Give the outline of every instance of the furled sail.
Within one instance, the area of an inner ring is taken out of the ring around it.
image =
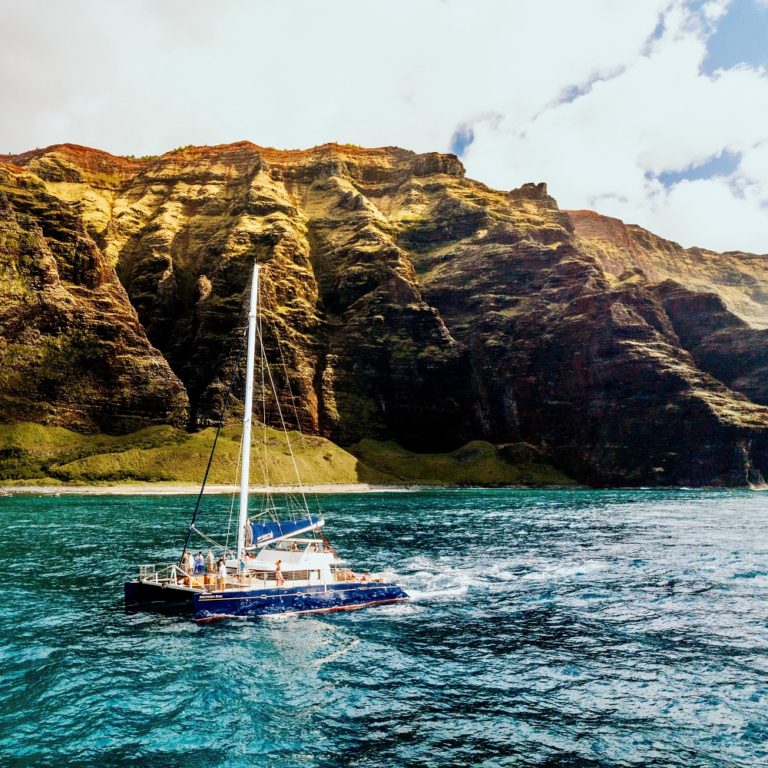
[[[259,547],[283,538],[315,530],[323,526],[324,520],[319,515],[309,515],[311,516],[294,521],[288,520],[263,523],[250,523],[252,545]]]

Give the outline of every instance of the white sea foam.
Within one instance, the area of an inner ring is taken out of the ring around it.
[[[334,661],[350,651],[360,643],[360,639],[354,639],[349,645],[334,652],[325,657],[313,661],[314,666],[320,666]]]
[[[466,595],[467,591],[467,586],[458,586],[460,587],[432,590],[419,591],[421,590],[408,589],[409,598],[416,602],[422,602],[432,600],[441,600],[446,598],[459,597]]]
[[[541,580],[541,581],[562,579],[577,576],[581,576],[603,570],[607,568],[607,562],[596,560],[591,560],[578,563],[564,564],[553,566],[545,566],[538,570],[528,573],[521,577],[524,580]]]
[[[417,557],[404,564],[406,575],[395,579],[401,582],[413,602],[442,601],[464,597],[470,588],[479,586],[483,583],[483,579],[475,568],[459,567],[449,558],[434,559],[422,557]]]
[[[413,595],[409,592],[411,599],[407,602],[401,602],[379,606],[376,608],[377,612],[388,617],[393,617],[406,616],[421,612],[423,608],[415,603]]]

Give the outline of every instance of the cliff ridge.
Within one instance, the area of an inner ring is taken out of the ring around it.
[[[543,183],[497,191],[469,178],[454,155],[331,144],[306,150],[276,150],[242,142],[230,145],[182,148],[155,158],[121,158],[69,144],[0,159],[0,211],[3,300],[0,316],[4,376],[0,383],[7,422],[24,419],[68,427],[121,431],[160,422],[203,428],[217,420],[243,322],[243,289],[253,260],[264,264],[264,338],[271,359],[286,362],[275,369],[281,404],[291,423],[343,445],[392,440],[414,452],[450,452],[472,441],[529,444],[564,472],[584,482],[613,485],[744,485],[768,476],[768,402],[764,334],[768,328],[768,265],[764,257],[683,248],[641,229],[591,212],[562,212]],[[42,343],[58,349],[54,363],[33,362]],[[277,423],[277,404],[268,402],[269,422]],[[52,301],[63,320],[49,321]]]

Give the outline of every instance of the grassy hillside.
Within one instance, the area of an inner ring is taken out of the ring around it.
[[[150,427],[125,436],[81,435],[62,428],[23,423],[15,425],[0,425],[0,481],[7,483],[16,481],[53,482],[79,484],[127,482],[156,482],[197,483],[201,481],[215,434],[213,427],[193,434],[168,426]],[[325,439],[290,433],[290,439],[303,483],[393,482],[390,478],[363,465],[357,458]],[[222,431],[208,481],[215,484],[236,483],[238,474],[241,426],[228,426]],[[275,484],[295,484],[295,475],[283,433],[267,429],[267,463],[270,481]],[[254,485],[264,481],[264,452],[253,450],[251,476]]]
[[[101,484],[147,482],[199,483],[203,475],[215,433],[213,428],[191,434],[170,426],[154,426],[125,436],[82,435],[63,428],[23,423],[14,425],[0,425],[0,484]],[[294,432],[289,437],[303,483],[356,483],[392,484],[401,483],[446,484],[514,484],[531,485],[570,484],[570,480],[543,462],[539,454],[528,446],[518,445],[499,448],[477,440],[450,454],[413,454],[395,443],[364,440],[347,451],[320,437],[304,436]],[[209,477],[211,484],[235,484],[238,478],[241,426],[228,426],[223,429]],[[268,428],[266,432],[266,461],[270,483],[275,484],[295,484],[295,474],[284,434]],[[253,451],[251,471],[252,484],[264,483],[265,450],[261,447]],[[263,427],[256,427],[255,440],[261,445],[264,434]]]
[[[498,447],[483,441],[473,441],[452,453],[429,454],[412,453],[393,442],[382,442],[366,439],[348,449],[361,460],[361,462],[403,482],[432,483],[458,485],[571,485],[573,481],[545,462],[541,454],[530,445],[519,443]]]

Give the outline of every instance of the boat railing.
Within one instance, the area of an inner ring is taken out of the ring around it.
[[[139,566],[139,578],[141,581],[157,583],[168,581],[175,581],[177,575],[187,575],[175,564],[147,564]]]
[[[217,575],[212,573],[198,574],[187,573],[176,564],[159,563],[139,565],[139,581],[158,584],[175,583],[202,589],[217,589],[220,583]],[[230,572],[226,581],[226,587],[241,587],[266,586],[275,580],[275,573],[268,571],[252,571],[245,573],[234,574]],[[293,571],[285,574],[284,582],[289,582],[293,586],[310,586],[323,583],[319,577],[309,578],[310,571]],[[362,581],[368,580],[367,574],[361,577],[348,568],[334,568],[331,573],[331,583]]]

